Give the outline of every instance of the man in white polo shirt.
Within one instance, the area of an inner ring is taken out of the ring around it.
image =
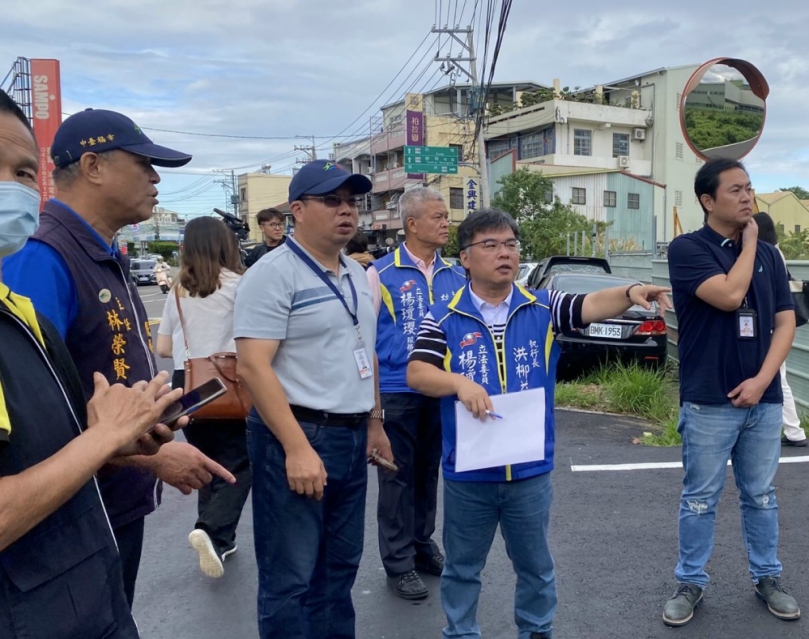
[[[234,330],[239,358],[239,372],[253,396],[254,407],[248,420],[248,445],[254,472],[253,505],[255,546],[259,571],[258,620],[261,638],[353,638],[355,616],[350,593],[362,553],[367,476],[366,458],[374,449],[387,461],[394,461],[382,425],[375,352],[376,315],[363,267],[339,253],[358,230],[358,207],[354,196],[371,191],[371,181],[329,162],[315,161],[301,168],[289,186],[289,204],[295,220],[295,236],[252,267],[243,278],[237,293]]]

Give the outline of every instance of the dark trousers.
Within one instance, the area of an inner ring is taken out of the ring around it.
[[[125,595],[131,610],[133,604],[136,582],[141,558],[144,535],[144,526],[145,518],[141,517],[132,522],[118,527],[113,530],[121,560]]]
[[[398,472],[394,473],[378,468],[379,492],[377,516],[380,553],[385,570],[389,576],[395,576],[414,570],[416,559],[427,559],[440,551],[432,538],[435,528],[438,478],[442,441],[439,400],[414,393],[382,393],[381,400],[385,413],[384,427],[390,441]]]
[[[366,453],[367,428],[327,427],[301,421],[300,426],[324,464],[328,477],[322,500],[318,501],[290,490],[286,472],[286,458],[282,445],[259,418],[248,417],[248,443],[255,480],[253,494],[254,539],[259,577],[257,604],[260,639],[353,639],[355,635],[355,615],[351,594],[363,548],[367,469]]]
[[[198,491],[198,518],[194,528],[205,530],[220,554],[234,545],[236,530],[242,511],[252,486],[252,476],[247,449],[245,421],[240,420],[224,420],[220,421],[203,421],[191,424],[182,430],[187,442],[198,449],[204,454],[223,466],[235,476],[236,484],[230,484],[215,475],[211,482]],[[184,371],[174,371],[173,387],[181,387],[184,383]]]

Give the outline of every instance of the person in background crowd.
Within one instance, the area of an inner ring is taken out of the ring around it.
[[[476,614],[483,570],[498,524],[517,577],[514,614],[521,639],[550,639],[557,602],[554,566],[548,543],[555,430],[553,401],[559,348],[553,338],[556,334],[586,327],[591,323],[619,315],[635,304],[648,308],[655,300],[663,312],[670,305],[663,287],[635,284],[580,296],[546,290],[529,291],[513,283],[519,267],[519,229],[509,214],[493,209],[472,213],[457,227],[460,259],[471,280],[448,300],[437,300],[424,318],[407,369],[407,382],[413,390],[441,399],[443,437],[444,519],[443,537],[446,560],[441,580],[442,605],[448,622],[442,633],[445,638],[480,638]],[[541,460],[463,472],[456,471],[456,402],[485,422],[493,409],[491,396],[544,388],[545,405],[536,403],[536,426],[544,425],[544,455]]]
[[[356,261],[367,270],[374,258],[368,251],[368,238],[362,231],[358,231],[345,247],[345,252],[348,256]]]
[[[248,268],[252,266],[262,257],[268,253],[283,245],[286,240],[284,233],[284,217],[282,213],[274,208],[268,208],[258,212],[257,217],[257,222],[262,231],[264,237],[263,241],[255,246],[249,251],[245,260],[245,264]]]
[[[0,505],[0,636],[4,639],[137,639],[138,633],[124,590],[121,561],[93,474],[115,456],[154,453],[174,436],[170,429],[156,422],[164,410],[179,398],[183,391],[168,391],[165,372],[130,389],[118,384],[110,386],[102,375],[95,374],[93,394],[86,404],[80,378],[60,336],[48,320],[36,312],[30,300],[14,293],[0,281]],[[28,118],[6,93],[0,90],[0,259],[16,253],[36,230],[39,222],[38,149]]]
[[[174,388],[183,388],[185,384],[185,363],[186,359],[207,357],[216,353],[235,352],[233,336],[233,313],[236,291],[243,269],[231,231],[219,220],[209,217],[199,217],[188,222],[185,231],[181,268],[175,293],[167,299],[158,333],[157,354],[162,357],[173,357],[174,369],[172,384]],[[236,551],[235,534],[243,507],[251,488],[251,473],[246,443],[245,420],[207,420],[194,422],[184,430],[186,440],[236,476],[236,484],[231,484],[217,477],[198,491],[198,520],[188,539],[199,556],[200,568],[205,575],[216,578],[224,575],[224,559]],[[182,311],[182,319],[178,310],[178,302]]]
[[[130,118],[116,112],[88,109],[68,117],[57,130],[51,149],[57,198],[49,200],[42,211],[39,228],[21,251],[3,261],[4,277],[14,290],[31,298],[36,308],[51,321],[65,341],[79,372],[87,402],[95,390],[94,373],[99,372],[112,384],[134,386],[151,379],[158,373],[153,354],[148,316],[129,274],[129,258],[119,252],[113,236],[124,226],[149,220],[156,204],[158,176],[153,165],[174,167],[186,164],[192,156],[154,144]],[[231,474],[187,443],[174,441],[165,445],[153,456],[117,458],[99,471],[98,480],[122,560],[125,590],[131,606],[142,551],[145,516],[154,510],[161,492],[158,477],[188,494],[211,481],[211,472],[233,481]]]
[[[793,342],[796,318],[784,263],[774,246],[758,241],[758,227],[753,217],[753,195],[749,176],[740,161],[716,158],[703,164],[695,178],[695,192],[705,214],[705,225],[697,231],[676,237],[669,246],[668,262],[679,329],[680,391],[681,410],[678,428],[683,440],[684,485],[679,508],[679,559],[675,571],[677,590],[664,606],[663,623],[680,627],[691,620],[710,579],[705,569],[713,550],[717,504],[723,491],[729,459],[739,488],[743,537],[756,596],[766,602],[769,611],[783,621],[800,618],[799,604],[781,587],[782,566],[778,558],[778,504],[773,483],[779,464],[783,400],[779,372]]]
[[[162,257],[158,257],[155,265],[153,271],[155,274],[157,283],[163,293],[167,294],[171,284],[171,279],[169,275],[170,269],[169,265],[164,260]]]
[[[368,177],[349,173],[333,162],[314,161],[299,169],[289,185],[289,201],[296,225],[296,235],[246,273],[237,292],[234,331],[237,345],[239,373],[255,401],[248,422],[248,444],[254,476],[253,491],[254,536],[259,574],[258,622],[261,639],[354,639],[355,615],[351,594],[363,548],[368,457],[374,454],[393,463],[379,405],[377,363],[373,349],[376,336],[376,319],[365,273],[359,264],[342,256],[342,250],[358,229],[357,195],[372,190]]]
[[[440,193],[427,187],[415,187],[405,191],[398,203],[406,240],[392,253],[373,263],[366,271],[378,318],[376,347],[380,363],[380,390],[385,419],[384,427],[399,469],[395,474],[380,469],[377,519],[380,552],[389,585],[400,598],[421,599],[429,593],[418,571],[441,576],[445,560],[432,536],[435,530],[438,478],[441,455],[441,425],[439,400],[415,392],[407,386],[406,371],[408,358],[414,346],[417,329],[432,302],[449,300],[467,281],[462,269],[454,267],[440,257],[439,251],[448,241],[448,210]]]
[[[787,379],[786,360],[782,364],[779,372],[783,399],[782,424],[784,433],[781,440],[783,445],[799,447],[806,447],[809,442],[805,432],[801,426],[801,422],[797,409],[792,391]],[[752,216],[759,228],[759,240],[775,246],[779,253],[786,269],[786,259],[778,244],[778,238],[772,218],[765,212],[761,212]]]

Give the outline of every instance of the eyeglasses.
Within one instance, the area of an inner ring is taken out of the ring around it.
[[[357,197],[352,195],[353,196],[344,197],[333,194],[321,196],[308,195],[299,198],[304,201],[309,200],[317,200],[321,202],[326,206],[330,208],[338,208],[344,202],[352,209],[358,208],[359,201]]]
[[[520,248],[520,243],[517,239],[512,239],[504,241],[499,241],[491,239],[487,239],[482,241],[473,243],[466,246],[463,250],[465,250],[473,246],[481,246],[481,248],[484,252],[493,254],[499,250],[500,246],[504,246],[509,253],[517,253]]]
[[[268,227],[274,229],[282,229],[284,228],[283,224],[277,223],[271,223],[265,222],[261,224],[261,226]]]

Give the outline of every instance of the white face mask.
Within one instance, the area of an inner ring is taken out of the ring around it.
[[[39,192],[15,182],[5,182],[0,182],[0,259],[13,254],[22,249],[26,242],[37,230],[39,226],[39,215],[40,197]]]

